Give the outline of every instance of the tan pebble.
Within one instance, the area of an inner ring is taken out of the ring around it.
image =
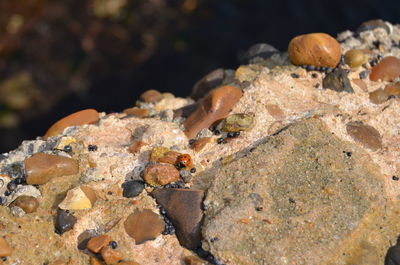
[[[160,216],[149,209],[146,209],[142,211],[136,210],[131,214],[127,218],[124,223],[124,227],[126,232],[130,237],[134,239],[136,244],[140,244],[146,241],[154,239],[161,234],[164,229],[164,221],[160,217]]]
[[[112,241],[111,237],[107,235],[100,235],[90,239],[87,243],[87,249],[94,253],[100,253],[101,249],[109,244],[110,241]]]
[[[148,144],[144,142],[139,140],[136,140],[129,146],[128,151],[128,152],[132,153],[136,153],[140,151],[143,146],[147,145]]]
[[[363,124],[360,122],[349,122],[346,126],[347,133],[357,142],[361,144],[363,147],[373,150],[371,151],[375,151],[381,148],[382,148],[382,138],[380,134],[374,127],[367,125]]]
[[[378,89],[370,93],[369,94],[369,98],[372,103],[377,104],[381,104],[387,101],[389,97],[389,93],[388,95],[384,90],[380,89]]]
[[[130,108],[123,110],[123,113],[130,115],[133,115],[141,118],[145,118],[149,116],[150,112],[148,109],[144,109],[133,107],[135,108]]]
[[[0,257],[6,257],[11,255],[13,251],[12,247],[11,247],[3,237],[0,237]]]
[[[46,140],[49,137],[55,136],[63,132],[65,128],[72,126],[77,126],[87,124],[93,124],[97,122],[99,118],[99,114],[96,110],[92,109],[84,109],[86,110],[79,111],[67,116],[53,124],[48,130],[45,134],[43,138]]]
[[[174,166],[170,164],[161,163],[157,163],[155,164],[151,164],[146,167],[143,172],[143,178],[146,183],[153,186],[162,186],[172,182],[175,182],[179,180],[180,174],[178,170]]]
[[[362,50],[354,49],[347,51],[345,55],[345,61],[350,67],[351,68],[356,68],[360,66],[365,63],[366,63],[367,59],[367,57]]]
[[[380,62],[371,69],[371,72],[369,76],[371,81],[387,81],[391,82],[394,78],[400,77],[400,60],[396,57],[392,56],[388,56],[383,58]]]
[[[393,84],[388,84],[384,89],[384,90],[389,96],[393,96],[400,97],[400,82]]]
[[[292,63],[296,65],[313,65],[319,67],[336,67],[340,60],[341,56],[341,47],[339,43],[334,38],[327,34],[323,33],[311,33],[297,36],[290,41],[288,49],[289,57]]]
[[[156,90],[148,90],[141,94],[140,98],[143,102],[150,103],[154,103],[159,101],[163,99],[163,95],[158,91]]]
[[[361,89],[365,92],[368,92],[368,88],[366,84],[363,80],[359,79],[354,79],[351,81],[355,84]]]
[[[187,265],[206,265],[207,263],[203,260],[196,256],[188,256],[184,257],[184,264]]]
[[[118,263],[119,261],[123,259],[123,256],[117,251],[113,249],[109,246],[104,246],[101,251],[101,255],[104,261],[107,265],[113,265]]]
[[[205,137],[201,138],[195,141],[191,146],[192,149],[197,152],[201,151],[206,145],[208,143],[210,143],[212,138],[210,137]]]
[[[80,186],[82,187],[77,187],[72,189],[68,191],[66,196],[64,200],[60,203],[58,207],[61,209],[68,210],[79,210],[88,209],[92,208],[97,198],[96,195],[93,190],[89,187],[85,186]]]
[[[75,174],[79,172],[78,162],[76,160],[66,157],[60,156],[41,153],[37,153],[24,160],[26,175],[27,175],[26,180],[29,185],[35,184],[39,185],[48,182],[51,178],[57,177]]]
[[[95,257],[91,256],[90,259],[90,265],[103,265],[103,264],[100,260]]]
[[[39,204],[38,200],[34,197],[33,196],[21,195],[23,196],[19,196],[13,203],[13,205],[15,205],[23,209],[25,213],[30,213],[35,212],[39,205]]]
[[[247,131],[249,130],[253,127],[254,123],[253,115],[252,114],[242,113],[238,113],[230,115],[229,116],[225,118],[223,122],[222,129],[223,130],[227,132],[232,132]]]
[[[195,138],[199,131],[205,128],[209,128],[212,124],[218,120],[225,118],[233,108],[240,99],[242,97],[242,93],[241,89],[233,86],[223,86],[217,89],[216,89],[211,92],[203,99],[198,107],[187,119],[184,123],[185,131],[186,136],[190,139]]]

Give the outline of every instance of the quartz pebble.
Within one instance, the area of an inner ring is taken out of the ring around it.
[[[349,122],[346,126],[347,133],[357,142],[361,144],[363,147],[373,150],[371,151],[376,151],[381,148],[382,148],[382,138],[380,134],[374,127],[364,124],[360,122]]]
[[[39,204],[38,200],[34,197],[33,196],[21,195],[23,196],[19,196],[13,203],[13,205],[15,205],[19,207],[24,210],[25,213],[31,213],[36,211],[39,205]]]
[[[39,185],[47,182],[54,177],[58,177],[68,175],[77,174],[79,170],[78,163],[76,160],[66,157],[47,154],[41,153],[37,153],[24,160],[26,175],[26,182],[30,185],[35,184]]]
[[[58,209],[55,221],[55,225],[56,231],[57,233],[62,234],[72,229],[73,229],[73,227],[77,221],[77,218],[68,211],[62,210],[63,209]]]
[[[204,191],[200,190],[176,189],[159,189],[152,192],[157,201],[166,211],[167,216],[173,224],[176,229],[176,234],[181,245],[189,249],[197,249],[201,244],[201,222],[203,217],[203,213],[201,207],[204,194]]]
[[[96,123],[99,119],[99,114],[96,110],[92,109],[86,109],[81,111],[80,111],[69,115],[58,121],[51,126],[48,130],[43,137],[45,140],[50,137],[55,136],[63,132],[65,128],[72,126],[77,126],[87,124],[92,124]]]
[[[367,57],[362,50],[354,49],[346,52],[345,57],[345,61],[350,67],[351,68],[356,68],[360,66],[365,63],[366,63],[367,59]]]
[[[135,180],[131,181],[128,181],[122,184],[123,192],[123,196],[127,198],[132,198],[137,196],[143,191],[145,186],[143,181]]]
[[[112,240],[110,236],[106,235],[100,235],[90,239],[87,243],[87,249],[94,253],[100,253],[101,249],[109,244],[110,241]]]
[[[385,91],[381,89],[378,89],[370,93],[369,94],[369,98],[372,103],[377,104],[381,104],[387,101],[389,97],[389,94]]]
[[[179,176],[179,171],[173,165],[164,163],[158,163],[154,164],[150,164],[144,169],[143,174],[143,178],[146,183],[153,186],[161,186],[165,185],[169,183],[178,181],[180,174]]]
[[[6,240],[2,237],[0,237],[0,257],[7,257],[11,255],[13,251],[12,247],[10,246]]]
[[[326,75],[323,80],[323,88],[326,89],[330,89],[339,92],[345,92],[354,93],[354,91],[348,78],[348,75],[344,69],[336,69],[336,70]]]
[[[146,241],[154,239],[161,234],[164,229],[164,223],[160,216],[149,209],[146,209],[142,211],[136,210],[131,214],[127,218],[124,223],[124,227],[127,234],[134,239],[136,244],[140,244]]]
[[[91,188],[87,186],[81,186],[72,189],[68,191],[66,196],[64,200],[60,203],[58,207],[61,209],[68,210],[81,210],[88,209],[92,208],[97,199],[96,195],[92,188]]]
[[[163,99],[163,96],[159,91],[155,90],[148,90],[141,94],[140,98],[143,102],[150,103],[155,103]]]
[[[371,81],[387,81],[391,82],[394,78],[400,77],[400,60],[396,57],[392,56],[388,56],[383,58],[380,62],[371,69],[371,72],[369,76]]]
[[[290,41],[288,49],[289,57],[292,63],[296,65],[312,65],[318,67],[336,67],[339,62],[341,58],[341,48],[339,43],[334,38],[327,34],[323,33],[311,33],[297,36]]]
[[[190,94],[191,98],[192,98],[196,100],[201,98],[205,96],[208,92],[222,84],[225,74],[224,69],[220,68],[217,69],[212,71],[196,82],[192,89],[191,96]]]
[[[201,101],[200,105],[187,119],[184,123],[185,131],[186,136],[190,139],[196,137],[197,133],[203,129],[208,128],[216,121],[225,118],[240,99],[242,96],[242,92],[239,88],[232,86],[224,86],[214,90],[210,93]]]
[[[101,251],[101,255],[104,261],[107,265],[112,265],[119,264],[119,260],[120,262],[123,258],[122,254],[115,250],[110,246],[104,246]]]
[[[252,114],[240,113],[238,114],[233,114],[224,119],[222,127],[223,130],[227,132],[234,132],[245,131],[250,130],[253,126],[254,120]]]

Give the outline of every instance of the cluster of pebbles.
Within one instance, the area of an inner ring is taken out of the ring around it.
[[[190,99],[177,98],[171,94],[150,90],[143,93],[135,106],[120,113],[107,114],[88,109],[74,113],[58,121],[50,127],[44,136],[32,141],[24,141],[18,149],[0,156],[0,264],[45,264],[49,265],[76,264],[131,264],[223,264],[227,262],[216,258],[202,247],[202,221],[208,210],[202,203],[209,184],[196,177],[207,169],[228,164],[239,150],[255,147],[260,138],[274,133],[287,124],[305,116],[286,112],[284,106],[264,102],[261,97],[269,98],[268,91],[253,93],[251,87],[261,86],[260,75],[266,75],[270,79],[277,77],[283,83],[302,82],[318,93],[333,93],[337,105],[348,94],[366,93],[373,106],[387,106],[400,97],[400,28],[380,20],[363,23],[356,32],[345,31],[336,38],[323,33],[305,34],[292,39],[286,52],[280,52],[268,44],[258,44],[250,48],[240,59],[245,63],[235,71],[218,69],[196,82]],[[382,136],[377,129],[361,121],[349,121],[346,126],[347,134],[354,142],[371,151],[381,150],[383,146]],[[259,115],[264,113],[252,110],[256,104],[265,104],[264,111],[278,122],[271,123]],[[303,98],[291,99],[300,102]]]

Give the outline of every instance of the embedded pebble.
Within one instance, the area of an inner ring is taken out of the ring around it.
[[[101,251],[101,255],[104,261],[107,265],[111,265],[120,264],[119,261],[121,261],[123,258],[122,254],[115,250],[110,246],[104,246]]]
[[[155,90],[148,90],[141,94],[140,98],[143,102],[150,103],[155,103],[163,99],[163,96],[159,91]]]
[[[190,97],[196,100],[201,98],[205,96],[210,91],[215,88],[222,84],[222,80],[223,81],[225,76],[225,72],[223,68],[219,68],[217,69],[212,71],[203,77],[198,81],[195,84],[192,89],[192,91]]]
[[[32,185],[30,184],[35,184],[39,185],[47,182],[54,177],[58,177],[68,175],[76,174],[79,172],[78,163],[76,160],[66,157],[47,154],[41,153],[37,153],[24,160],[26,175],[26,183]]]
[[[354,49],[346,52],[345,57],[345,61],[350,67],[351,68],[356,68],[360,66],[365,63],[366,63],[367,59],[367,57],[362,50]]]
[[[364,31],[375,30],[373,29],[379,28],[383,28],[388,33],[390,33],[390,29],[386,22],[380,19],[375,19],[373,20],[365,21],[357,28],[356,33],[358,33],[358,34]]]
[[[124,223],[124,227],[127,234],[134,239],[136,244],[140,244],[146,241],[154,239],[162,233],[164,229],[164,223],[160,216],[149,209],[146,209],[142,211],[136,210],[131,214],[127,218]]]
[[[374,91],[369,93],[369,98],[372,103],[377,104],[381,104],[387,101],[390,95],[385,91],[381,89],[378,89]]]
[[[157,162],[166,163],[174,165],[176,162],[177,158],[180,154],[179,152],[173,151],[165,147],[156,147],[152,149],[150,156],[149,161],[153,162]]]
[[[72,126],[77,126],[87,124],[92,124],[96,123],[99,119],[99,114],[96,110],[92,109],[84,109],[86,110],[79,111],[69,115],[63,118],[52,125],[48,130],[43,137],[45,140],[50,137],[55,136],[63,132],[65,128]]]
[[[146,183],[153,186],[161,186],[165,185],[169,183],[178,181],[179,177],[179,172],[174,166],[170,164],[161,163],[157,163],[155,164],[151,164],[147,166],[146,167],[143,172],[143,178]]]
[[[77,218],[68,211],[63,210],[58,208],[55,220],[55,224],[56,232],[60,234],[64,234],[63,233],[73,229],[73,227],[77,221]]]
[[[273,55],[278,53],[280,52],[276,48],[269,44],[265,43],[260,43],[253,45],[244,53],[240,56],[239,55],[239,60],[241,64],[246,64],[255,62],[260,59],[265,59],[269,58]]]
[[[214,90],[210,93],[201,101],[200,105],[187,119],[184,123],[185,131],[186,136],[190,139],[196,137],[197,133],[203,129],[208,128],[216,121],[220,119],[225,118],[240,99],[242,97],[242,93],[241,89],[233,86],[224,86]]]
[[[166,214],[176,229],[176,234],[181,245],[189,249],[195,249],[201,246],[201,223],[203,216],[203,212],[201,208],[204,194],[204,191],[200,190],[176,189],[157,189],[151,193],[159,204],[166,210]]]
[[[148,144],[140,140],[135,140],[128,148],[128,152],[132,153],[136,153],[140,151],[143,146],[147,145]]]
[[[393,96],[400,97],[400,82],[393,84],[389,84],[385,86],[384,90],[389,96]]]
[[[292,63],[296,65],[310,65],[318,67],[336,67],[341,59],[341,47],[339,43],[334,38],[327,34],[323,33],[311,33],[297,36],[290,41],[288,49],[289,57]]]
[[[326,75],[323,80],[323,88],[326,89],[330,89],[339,92],[345,92],[354,93],[354,91],[348,78],[348,75],[344,69],[336,69],[336,70]]]
[[[13,205],[15,205],[22,209],[25,213],[31,213],[36,211],[39,205],[39,204],[38,200],[34,197],[33,196],[21,195],[23,196],[19,196],[13,203]]]
[[[246,131],[250,130],[253,126],[254,120],[252,115],[250,114],[243,113],[239,113],[237,114],[233,114],[224,119],[222,127],[223,130],[227,132],[233,132]]]
[[[136,197],[137,196],[143,191],[145,186],[143,181],[135,180],[131,181],[128,181],[122,184],[123,192],[123,197],[130,198]]]
[[[0,237],[0,257],[7,257],[11,255],[13,251],[13,249],[3,237]]]
[[[66,196],[65,199],[57,206],[61,209],[68,210],[81,210],[88,209],[92,208],[97,199],[97,197],[93,189],[87,186],[81,186],[72,189],[68,191]]]
[[[360,122],[349,122],[346,126],[347,133],[357,142],[361,144],[363,147],[373,150],[371,151],[375,151],[381,148],[382,148],[382,138],[380,134],[374,127],[364,124]]]
[[[110,236],[106,235],[100,235],[90,239],[87,243],[87,249],[94,253],[100,253],[103,247],[107,246],[111,240],[112,240]]]
[[[206,145],[208,143],[210,143],[212,138],[210,137],[203,137],[196,140],[189,146],[195,151],[198,152],[202,150]]]
[[[380,62],[371,69],[371,72],[369,76],[371,81],[387,81],[391,82],[394,78],[400,77],[400,59],[396,57],[392,56],[388,56],[383,58]]]
[[[148,109],[133,107],[135,108],[128,108],[123,110],[123,113],[130,115],[133,115],[140,118],[145,118],[150,116],[150,110]]]
[[[90,265],[103,265],[103,262],[101,261],[97,258],[93,256],[91,256],[90,259]]]

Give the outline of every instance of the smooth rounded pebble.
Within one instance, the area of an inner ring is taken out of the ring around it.
[[[345,55],[345,61],[350,67],[351,68],[356,68],[360,66],[365,63],[366,63],[367,59],[367,57],[362,50],[354,49],[347,51]]]
[[[158,163],[154,164],[151,164],[146,167],[143,172],[143,178],[146,183],[153,186],[161,186],[165,185],[169,183],[178,181],[180,174],[179,176],[179,171],[173,165],[164,163]]]
[[[371,151],[375,151],[381,148],[382,148],[382,138],[380,134],[374,127],[364,124],[360,122],[349,122],[346,126],[347,133],[357,142],[361,144],[363,147],[373,150]]]
[[[134,239],[136,244],[140,244],[146,241],[154,239],[162,233],[164,229],[164,221],[160,217],[160,216],[149,209],[146,209],[142,211],[136,210],[131,214],[127,218],[124,223],[124,227],[126,232],[130,237]]]
[[[19,207],[24,210],[25,213],[31,213],[36,211],[39,205],[39,203],[37,199],[35,197],[26,195],[21,195],[23,196],[19,196],[13,203],[15,205]]]
[[[110,236],[106,235],[100,235],[90,239],[87,243],[87,249],[94,253],[100,253],[101,249],[109,244],[110,241],[112,240]]]
[[[387,81],[392,82],[395,78],[400,77],[400,59],[396,57],[392,56],[388,56],[383,58],[380,62],[371,69],[371,72],[369,76],[371,81]]]

